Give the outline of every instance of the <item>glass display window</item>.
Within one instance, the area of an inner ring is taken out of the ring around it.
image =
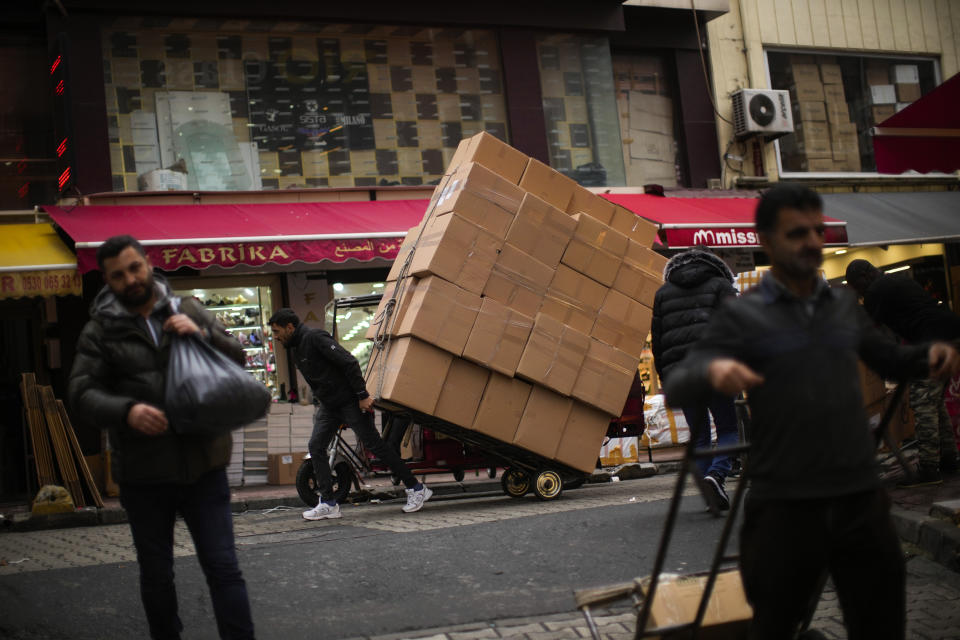
[[[233,30],[208,31],[189,28],[182,20],[170,25],[154,18],[132,18],[121,27],[103,29],[104,77],[114,191],[165,189],[236,190],[436,184],[461,140],[484,130],[508,141],[507,113],[497,35],[491,30],[403,26],[257,22],[231,21]]]
[[[365,337],[367,330],[374,321],[380,299],[370,299],[359,305],[343,304],[348,299],[384,294],[384,282],[355,283],[349,284],[335,282],[331,285],[332,291],[331,301],[325,309],[326,317],[325,324],[340,344],[352,354],[359,362],[361,371],[365,371],[372,351],[373,343]]]
[[[794,121],[794,132],[776,140],[783,174],[806,172],[876,172],[871,129],[937,87],[939,74],[935,60],[921,58],[866,56],[818,53],[766,51],[771,88],[789,91]]]
[[[174,290],[175,295],[196,297],[210,311],[232,336],[243,346],[245,358],[245,368],[269,389],[274,400],[280,400],[276,352],[268,321],[274,311],[270,286],[238,286],[236,287],[196,288]]]
[[[538,64],[551,167],[588,187],[625,185],[624,159],[620,134],[620,122],[614,85],[614,71],[608,40],[604,38],[563,34],[543,34],[537,41]]]

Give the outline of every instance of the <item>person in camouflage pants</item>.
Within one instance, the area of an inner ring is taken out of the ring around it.
[[[928,468],[939,466],[942,472],[956,471],[956,459],[957,445],[949,415],[944,400],[945,383],[941,380],[925,379],[912,382],[909,391],[909,403],[914,412],[916,436],[919,447],[919,466]]]
[[[885,274],[865,260],[853,260],[846,269],[846,281],[862,296],[865,309],[874,320],[885,325],[909,343],[918,344],[937,340],[951,341],[956,345],[960,337],[960,317],[935,299],[906,272]],[[944,473],[955,473],[958,468],[958,449],[944,401],[945,382],[929,379],[911,382],[909,400],[915,416],[915,436],[920,449],[916,478],[899,485],[905,487],[940,484]]]

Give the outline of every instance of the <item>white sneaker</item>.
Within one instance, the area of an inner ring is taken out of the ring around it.
[[[309,520],[336,519],[342,517],[342,516],[339,504],[328,505],[321,501],[312,509],[304,511],[302,515],[304,519]]]
[[[431,497],[434,493],[424,484],[420,490],[409,488],[405,490],[407,498],[406,504],[401,510],[406,513],[412,513],[420,510],[423,506]]]

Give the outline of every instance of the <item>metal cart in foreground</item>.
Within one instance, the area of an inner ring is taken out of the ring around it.
[[[712,449],[694,449],[691,439],[687,446],[681,469],[678,474],[673,495],[659,545],[652,574],[646,578],[604,587],[579,590],[574,592],[577,608],[583,612],[593,639],[600,640],[600,634],[593,619],[591,609],[608,605],[621,600],[630,599],[637,612],[637,625],[635,635],[637,639],[652,637],[695,639],[703,628],[714,587],[721,573],[735,574],[738,555],[727,555],[726,548],[748,484],[743,479],[738,483],[709,570],[685,577],[698,579],[699,600],[694,614],[683,621],[648,628],[670,541],[682,498],[687,472],[697,481],[703,495],[707,495],[695,467],[696,459],[713,457],[719,453],[741,454],[746,472],[748,444]],[[900,463],[908,477],[914,476],[888,432],[888,426],[902,399],[907,384],[899,383],[874,433],[877,443],[884,442]],[[821,578],[820,585],[808,606],[806,615],[795,633],[796,640],[817,640],[827,637],[817,631],[809,628],[828,577],[826,571]],[[709,638],[745,638],[750,617],[737,617],[713,628]],[[749,412],[741,399],[736,405],[742,442],[749,436]],[[739,589],[739,574],[733,582]],[[715,515],[719,514],[711,503],[710,509]],[[672,607],[676,612],[680,607]]]

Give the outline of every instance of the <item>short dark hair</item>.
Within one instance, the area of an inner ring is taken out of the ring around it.
[[[102,273],[104,270],[104,263],[106,259],[117,257],[123,250],[129,247],[133,248],[142,256],[146,257],[145,251],[142,245],[133,237],[129,235],[117,235],[109,238],[102,243],[98,248],[96,254],[97,264]]]
[[[300,322],[298,315],[291,308],[281,308],[274,313],[268,320],[268,324],[283,327],[288,325],[292,325],[296,328]]]
[[[789,183],[781,183],[763,193],[757,206],[755,214],[755,228],[758,233],[767,233],[773,231],[777,225],[779,212],[785,208],[792,208],[802,212],[822,211],[823,207],[822,199],[816,192],[809,188],[801,185]]]

